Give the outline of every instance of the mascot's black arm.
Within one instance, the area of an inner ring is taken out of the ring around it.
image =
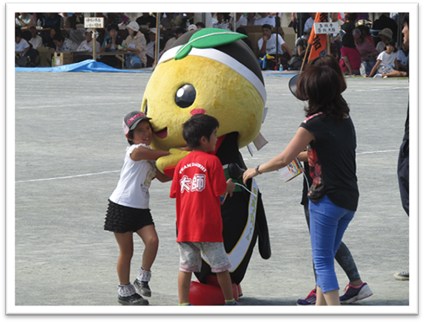
[[[234,132],[234,133],[227,134],[223,142],[217,151],[216,155],[220,160],[223,165],[234,163],[236,164],[243,170],[247,169],[239,150],[237,142],[238,137],[238,133]],[[268,227],[263,204],[260,191],[259,190],[258,201],[258,206],[256,218],[255,229],[257,231],[259,239],[258,244],[259,253],[263,259],[269,259],[271,255],[271,249],[269,237]],[[249,180],[247,184],[248,187],[251,187],[251,180]],[[250,193],[244,190],[243,190],[248,196]]]

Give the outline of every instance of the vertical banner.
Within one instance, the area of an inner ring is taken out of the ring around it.
[[[318,57],[320,52],[325,49],[327,42],[327,35],[325,34],[316,34],[315,31],[315,25],[313,25],[308,42],[311,46],[311,49],[310,54],[308,59],[310,61],[316,57]],[[314,23],[321,22],[328,22],[328,13],[316,13]]]

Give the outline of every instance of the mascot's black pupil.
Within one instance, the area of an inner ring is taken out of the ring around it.
[[[187,84],[178,89],[175,96],[175,101],[178,106],[182,108],[186,108],[191,106],[194,102],[196,97],[196,92],[195,87],[189,84]]]

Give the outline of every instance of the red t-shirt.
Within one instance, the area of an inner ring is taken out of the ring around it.
[[[177,242],[191,241],[192,242],[223,242],[222,231],[222,225],[220,195],[226,191],[227,185],[223,168],[218,157],[199,151],[193,151],[180,161],[176,166],[171,187],[170,198],[176,198],[177,228],[178,233]]]
[[[357,49],[356,48],[342,47],[341,50],[341,57],[346,57],[349,59],[349,62],[353,71],[358,70],[360,69],[361,63],[361,58],[359,53]],[[346,66],[342,58],[340,60],[340,65],[342,69],[343,72],[348,70],[347,64]]]

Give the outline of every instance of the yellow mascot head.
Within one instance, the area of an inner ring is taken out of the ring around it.
[[[263,119],[266,94],[261,71],[255,55],[242,39],[246,35],[219,29],[207,28],[197,31],[189,32],[180,37],[169,50],[164,53],[158,63],[145,89],[141,110],[151,119],[154,132],[151,146],[155,149],[168,150],[175,148],[187,146],[182,134],[182,125],[194,114],[203,113],[213,116],[219,121],[218,136],[238,132],[238,148],[244,147],[258,137]]]

